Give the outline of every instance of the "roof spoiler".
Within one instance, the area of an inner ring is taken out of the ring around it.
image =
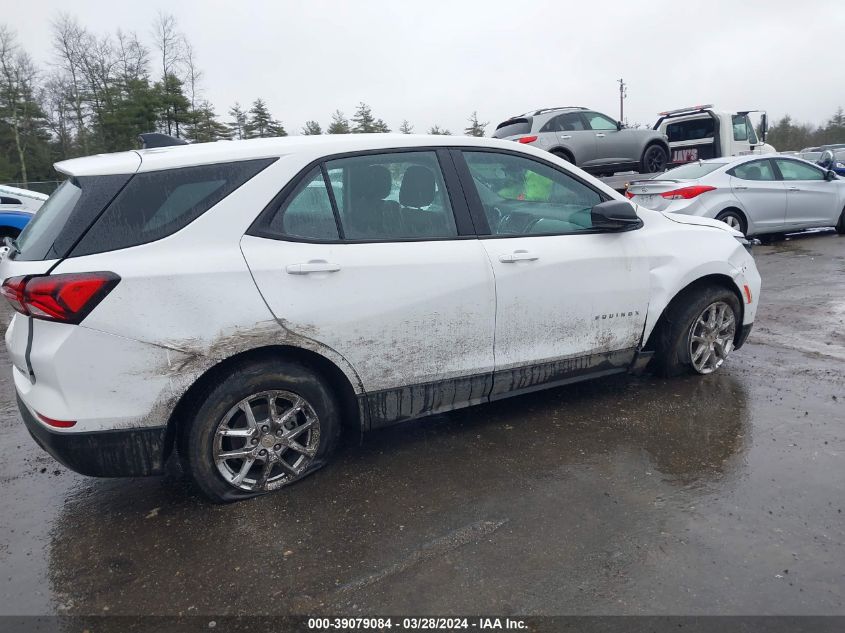
[[[144,133],[139,134],[138,139],[141,144],[142,149],[156,148],[181,145],[187,145],[188,143],[183,139],[160,133]]]

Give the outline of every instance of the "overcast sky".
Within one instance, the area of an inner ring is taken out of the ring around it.
[[[623,77],[629,86],[625,109],[629,123],[652,123],[660,110],[711,102],[724,109],[767,109],[773,119],[789,112],[797,120],[821,124],[845,101],[845,70],[842,51],[845,34],[845,0],[673,1],[466,0],[244,1],[195,0],[128,2],[116,0],[32,0],[5,3],[2,20],[17,29],[22,43],[39,63],[51,61],[51,20],[66,10],[94,33],[134,29],[150,43],[151,25],[159,9],[173,14],[195,49],[203,73],[202,92],[223,116],[234,101],[247,104],[260,95],[292,134],[308,119],[316,119],[325,127],[336,107],[351,115],[358,101],[364,101],[395,130],[405,117],[422,133],[436,123],[456,133],[464,128],[468,114],[477,109],[480,119],[494,123],[527,110],[550,106],[584,105],[619,117],[617,78]]]

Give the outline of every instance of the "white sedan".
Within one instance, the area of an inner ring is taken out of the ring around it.
[[[838,233],[845,234],[845,182],[834,173],[800,159],[781,155],[762,156],[752,155],[738,158],[727,157],[690,163],[668,171],[650,180],[634,181],[628,187],[626,195],[637,204],[654,210],[718,219],[749,236],[796,231],[810,228],[835,226]]]

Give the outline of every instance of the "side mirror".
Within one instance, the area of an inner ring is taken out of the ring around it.
[[[591,220],[593,228],[608,231],[624,231],[636,229],[642,226],[642,220],[638,217],[634,208],[629,202],[620,200],[611,200],[595,205],[591,210]]]
[[[617,130],[620,131],[622,130],[624,126],[622,122],[621,121],[617,121]]]
[[[825,174],[825,179],[826,181],[830,181],[837,180],[838,177],[835,171],[828,169]]]
[[[763,112],[761,115],[760,126],[760,134],[762,142],[765,143],[767,135],[768,123],[767,113]]]

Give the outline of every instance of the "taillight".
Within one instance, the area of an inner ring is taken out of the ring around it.
[[[72,324],[79,324],[93,309],[120,281],[120,277],[112,272],[95,272],[93,273],[75,273],[9,278],[3,282],[0,292],[18,312],[40,319]]]
[[[538,136],[534,135],[530,136],[524,136],[517,139],[516,139],[518,143],[525,144],[529,144],[535,142],[538,138]]]
[[[717,187],[700,185],[696,185],[661,193],[661,197],[672,200],[687,199],[692,199],[706,192],[711,191],[716,189]]]
[[[626,197],[630,199],[634,197],[635,194],[630,191],[626,190],[625,195]]]
[[[27,314],[24,304],[24,288],[26,281],[26,277],[14,277],[5,280],[0,288],[0,292],[9,302],[14,309],[20,313]]]

